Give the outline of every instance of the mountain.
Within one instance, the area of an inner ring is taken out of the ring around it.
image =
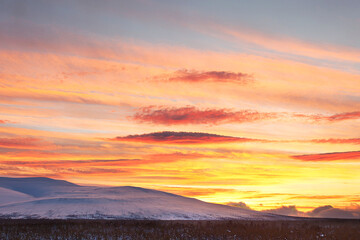
[[[230,219],[267,220],[290,219],[292,218],[281,216],[228,206],[217,204],[208,203],[198,200],[160,191],[136,187],[125,186],[123,187],[107,187],[81,186],[65,181],[46,178],[8,178],[2,177],[0,180],[0,217],[19,218],[40,218],[63,219],[69,218],[104,219],[161,219],[165,220],[172,219],[191,219],[195,220],[200,219]]]

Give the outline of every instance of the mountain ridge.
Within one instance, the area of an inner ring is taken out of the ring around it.
[[[83,186],[62,180],[57,180],[49,178],[10,178],[0,177],[0,188],[9,189],[10,197],[10,202],[0,204],[0,217],[7,218],[39,218],[62,219],[74,218],[89,219],[138,219],[183,220],[187,219],[196,220],[243,219],[252,220],[268,220],[291,219],[291,217],[280,216],[268,213],[265,213],[218,204],[209,203],[199,200],[161,191],[138,187],[128,186],[107,187],[91,186]],[[25,197],[16,202],[16,194],[14,189],[18,189],[18,193],[28,194],[30,198]]]

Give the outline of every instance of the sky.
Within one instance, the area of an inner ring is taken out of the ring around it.
[[[360,32],[359,1],[311,0],[197,1],[79,1],[28,1],[6,0],[0,3],[0,175],[11,177],[49,177],[86,185],[128,185],[156,189],[215,203],[245,204],[254,210],[287,209],[308,212],[327,205],[341,209],[360,209]]]

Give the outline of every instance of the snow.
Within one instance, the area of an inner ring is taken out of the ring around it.
[[[33,197],[23,193],[0,187],[0,205],[3,205],[9,203],[27,201],[33,199]]]
[[[289,218],[271,214],[217,204],[208,203],[195,199],[164,192],[154,190],[128,186],[120,187],[103,187],[81,186],[64,181],[60,181],[44,178],[0,178],[0,200],[7,204],[0,205],[0,216],[15,218],[40,218],[63,219],[70,218],[103,219],[153,219],[172,220],[189,219],[193,220],[204,219],[240,219],[255,220],[271,219],[276,220]]]

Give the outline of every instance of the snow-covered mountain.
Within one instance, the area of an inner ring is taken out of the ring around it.
[[[164,192],[142,188],[125,186],[123,187],[107,187],[81,186],[65,181],[46,178],[3,178],[0,178],[0,217],[21,218],[50,218],[54,219],[75,218],[130,219],[246,219],[256,220],[271,219],[290,219],[290,217],[279,216],[271,214],[217,204],[208,203],[195,199]]]

